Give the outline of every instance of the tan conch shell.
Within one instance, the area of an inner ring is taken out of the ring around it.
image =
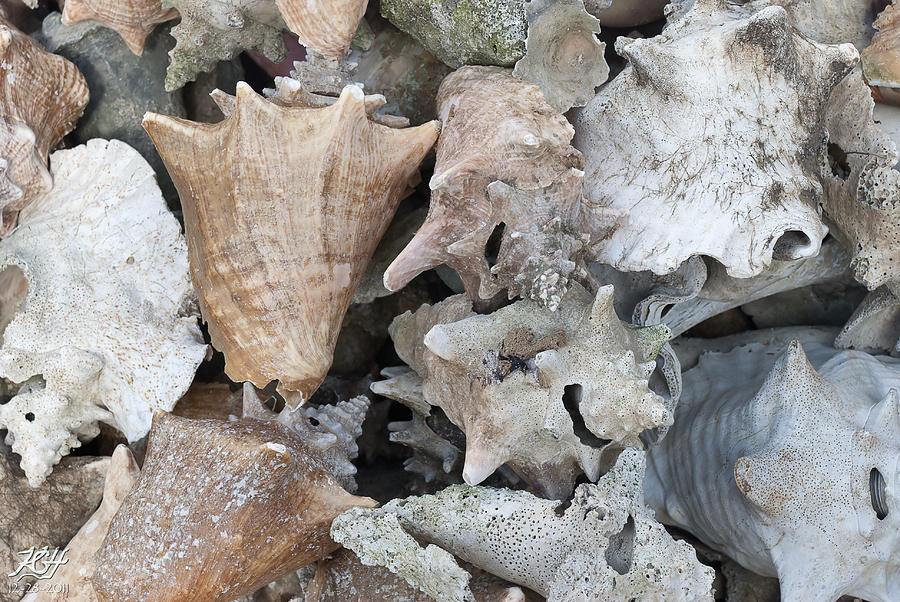
[[[62,11],[62,24],[69,25],[87,20],[94,20],[118,33],[132,52],[137,55],[142,55],[146,38],[158,24],[177,18],[179,13],[175,8],[163,9],[161,0],[67,0]]]
[[[285,22],[291,31],[297,35],[301,44],[330,60],[342,60],[347,53],[352,39],[367,8],[368,0],[275,0]]]
[[[222,123],[208,125],[149,113],[143,122],[168,168],[182,199],[192,274],[213,345],[225,353],[227,375],[236,382],[249,381],[260,389],[278,379],[278,390],[295,405],[315,392],[328,370],[342,320],[366,266],[401,199],[409,192],[417,167],[436,139],[438,129],[435,121],[410,129],[392,129],[369,121],[362,89],[348,85],[335,105],[318,109],[280,106],[264,99],[243,83],[238,84],[235,112]]]
[[[591,224],[584,221],[581,203],[583,157],[569,144],[574,132],[571,125],[547,103],[538,87],[512,76],[508,69],[492,67],[465,67],[449,75],[441,85],[438,97],[438,116],[445,123],[438,143],[435,171],[429,185],[432,191],[428,215],[424,224],[383,275],[387,290],[398,290],[419,273],[444,263],[457,270],[472,300],[488,300],[507,287],[510,299],[520,294],[555,309],[565,292],[569,279],[575,276],[579,254],[591,238]],[[498,251],[489,249],[491,237],[501,234]],[[618,214],[609,211],[606,226],[614,227]]]
[[[68,586],[65,592],[54,593],[50,588],[39,593],[30,593],[23,598],[22,602],[99,602],[90,580],[96,568],[93,557],[105,538],[112,520],[130,490],[138,478],[140,470],[131,451],[125,445],[118,445],[114,451],[110,461],[103,490],[103,497],[100,506],[67,545],[69,551],[67,563],[60,566],[53,577]]]
[[[870,44],[861,53],[861,61],[864,75],[867,83],[872,86],[895,88],[900,87],[900,41],[898,37],[900,33],[900,11],[892,2],[878,16],[872,25],[877,31]]]
[[[15,224],[18,212],[39,194],[52,188],[52,179],[47,169],[48,153],[72,129],[88,103],[89,95],[87,84],[75,65],[63,58],[45,51],[39,44],[0,17],[0,159],[6,162],[5,174],[0,171],[0,207],[2,211],[1,235],[7,233]]]
[[[332,477],[314,449],[300,437],[276,422],[245,419],[239,421],[193,420],[162,413],[155,415],[146,458],[139,480],[125,500],[109,527],[109,532],[95,558],[97,568],[92,580],[102,600],[228,601],[264,585],[283,574],[326,556],[338,547],[328,535],[332,519],[350,506],[375,506],[374,500],[347,494]]]
[[[557,111],[564,112],[575,106],[583,106],[594,97],[596,88],[605,82],[609,75],[609,68],[604,57],[605,43],[599,42],[595,34],[600,33],[600,25],[597,19],[586,12],[583,0],[532,0],[525,4],[528,27],[525,56],[516,63],[512,74],[539,86],[545,98]]]
[[[585,155],[585,197],[598,206],[630,210],[629,218],[599,247],[596,259],[624,271],[672,272],[691,256],[708,255],[723,263],[731,276],[743,278],[759,274],[775,259],[797,259],[816,255],[827,232],[817,208],[823,193],[819,180],[826,153],[826,131],[823,116],[830,93],[857,62],[858,54],[851,44],[831,46],[814,42],[796,32],[784,8],[771,5],[749,15],[746,8],[715,0],[698,0],[691,11],[652,39],[618,38],[615,50],[630,62],[577,116],[575,144]]]
[[[570,289],[560,310],[556,313],[525,299],[487,315],[473,315],[465,298],[459,295],[396,318],[390,329],[398,354],[419,374],[421,385],[402,373],[393,381],[407,381],[407,387],[373,386],[374,390],[414,406],[417,395],[430,405],[439,406],[466,435],[463,479],[470,484],[479,484],[505,463],[543,496],[563,498],[570,493],[581,470],[593,481],[599,476],[603,464],[624,447],[644,447],[639,437],[644,430],[671,425],[671,411],[660,397],[648,389],[648,379],[655,367],[655,356],[670,336],[667,327],[632,328],[619,321],[613,310],[613,287],[603,287],[595,298],[577,284]]]

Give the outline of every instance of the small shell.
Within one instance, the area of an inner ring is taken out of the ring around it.
[[[140,475],[140,470],[130,450],[125,445],[118,445],[111,458],[103,490],[103,497],[100,506],[65,547],[69,550],[68,563],[61,565],[53,577],[68,586],[65,592],[55,593],[49,588],[41,593],[29,593],[21,602],[99,602],[90,580],[96,568],[93,557],[105,538],[112,520],[126,496]]]
[[[900,536],[897,488],[900,442],[900,360],[853,351],[840,351],[814,343],[805,344],[807,354],[795,339],[779,357],[775,347],[753,343],[725,353],[708,353],[684,377],[684,390],[673,428],[659,446],[649,449],[644,491],[648,502],[662,522],[678,526],[757,573],[780,578],[782,600],[829,602],[846,595],[881,601],[896,600],[900,596],[899,563],[896,552]]]
[[[347,86],[335,105],[318,109],[279,106],[259,96],[242,82],[238,87],[234,114],[213,126],[148,113],[143,122],[170,171],[182,199],[193,279],[214,346],[225,353],[227,374],[236,382],[250,381],[260,389],[278,379],[280,392],[295,405],[315,392],[329,368],[341,323],[365,268],[401,199],[408,193],[410,180],[437,136],[437,123],[427,123],[417,128],[395,129],[374,124],[368,119],[362,90]]]
[[[211,70],[219,61],[232,59],[245,50],[257,51],[276,63],[285,59],[285,48],[281,33],[284,23],[273,0],[162,0],[163,9],[176,8],[181,16],[181,21],[171,32],[176,40],[176,45],[169,53],[171,59],[166,78],[166,89],[172,91],[195,79],[200,72]]]
[[[95,557],[97,568],[92,580],[102,600],[133,601],[160,599],[171,601],[228,601],[269,583],[278,576],[326,556],[338,547],[327,534],[333,518],[352,506],[375,506],[374,500],[353,496],[344,491],[328,472],[316,449],[285,427],[274,422],[245,419],[238,421],[192,420],[161,413],[154,418],[146,459],[139,479],[114,518],[105,541]]]
[[[187,250],[178,222],[166,207],[149,165],[131,148],[119,141],[92,140],[86,145],[55,152],[50,158],[55,187],[23,210],[19,226],[0,242],[0,273],[6,300],[0,325],[4,326],[0,348],[0,377],[22,384],[10,401],[0,406],[0,425],[8,431],[6,440],[22,458],[22,466],[34,486],[40,483],[62,457],[99,433],[99,419],[118,428],[132,442],[147,434],[153,410],[170,410],[188,387],[207,350],[198,326],[196,306],[188,275]]]
[[[367,8],[368,0],[274,0],[278,7],[289,29],[297,35],[301,44],[329,59],[338,61],[344,58],[350,47],[351,41]]]
[[[817,211],[823,188],[819,180],[826,153],[826,132],[822,118],[831,92],[857,61],[857,51],[850,45],[829,46],[811,41],[797,33],[783,8],[772,5],[748,16],[746,9],[715,0],[698,0],[689,14],[667,26],[661,35],[648,39],[619,38],[615,49],[630,62],[577,116],[575,144],[585,155],[585,195],[592,205],[630,210],[628,220],[598,247],[596,260],[626,271],[671,272],[693,255],[708,255],[722,262],[732,277],[745,278],[761,273],[774,259],[797,259],[816,255],[827,232]]]
[[[512,299],[520,293],[554,309],[576,271],[579,253],[591,237],[591,227],[583,222],[581,202],[583,157],[569,144],[574,132],[564,117],[547,104],[538,87],[512,76],[508,70],[491,67],[465,67],[445,78],[438,95],[438,113],[444,124],[438,144],[435,171],[429,185],[432,191],[428,217],[415,236],[385,272],[384,281],[387,289],[396,291],[421,272],[445,263],[457,270],[472,300],[489,300],[505,288]],[[611,211],[605,225],[610,230],[617,223]],[[488,248],[491,238],[499,233],[499,244]]]
[[[609,68],[604,58],[605,44],[598,41],[596,34],[600,33],[600,23],[585,10],[583,0],[533,0],[525,4],[528,26],[525,56],[517,62],[513,71],[514,75],[538,85],[549,103],[559,112],[565,112],[574,106],[583,106],[594,97],[596,88],[605,82],[609,75]]]
[[[175,8],[163,9],[161,0],[67,0],[62,10],[62,21],[65,26],[87,20],[94,20],[118,33],[132,52],[137,55],[142,54],[146,38],[158,24],[178,18],[178,12]]]
[[[613,456],[624,446],[643,447],[638,437],[644,430],[670,425],[672,413],[661,398],[650,391],[646,382],[655,365],[654,356],[669,338],[666,327],[632,329],[620,322],[612,310],[612,287],[604,287],[595,299],[578,285],[571,289],[560,312],[552,312],[529,301],[520,301],[488,315],[472,315],[462,297],[453,297],[432,307],[426,306],[396,318],[390,329],[398,354],[420,375],[425,402],[442,408],[449,419],[465,433],[466,450],[463,477],[468,484],[479,484],[504,463],[547,497],[565,498],[571,491],[580,470],[596,481],[605,453]],[[388,394],[389,385],[379,391]]]
[[[0,174],[0,200],[2,211],[1,235],[6,234],[15,225],[18,212],[41,193],[50,190],[53,181],[46,167],[49,151],[72,129],[88,103],[89,95],[87,84],[77,68],[67,60],[47,52],[34,40],[16,29],[0,17],[0,158],[7,162],[5,175]]]

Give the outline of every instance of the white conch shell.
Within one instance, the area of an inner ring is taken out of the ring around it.
[[[525,4],[528,27],[525,56],[517,62],[513,71],[514,75],[538,85],[547,101],[558,111],[565,112],[574,106],[583,106],[594,97],[596,88],[605,82],[609,75],[609,68],[604,58],[605,44],[598,41],[595,34],[601,33],[598,20],[587,12],[583,0],[532,0]]]
[[[647,500],[661,521],[684,528],[711,547],[725,553],[754,572],[780,578],[782,600],[832,602],[845,593],[877,602],[896,600],[900,594],[900,498],[897,494],[900,423],[897,394],[900,389],[900,360],[853,351],[840,351],[814,343],[805,344],[807,354],[795,339],[779,357],[777,348],[752,343],[724,354],[712,353],[702,356],[697,367],[684,374],[684,390],[674,426],[659,446],[650,449],[644,488]]]
[[[896,356],[900,354],[900,298],[887,287],[883,286],[867,295],[834,340],[834,346],[838,348],[863,350],[872,353],[889,353]]]
[[[545,496],[562,498],[570,493],[579,469],[595,481],[601,469],[601,450],[610,445],[610,452],[626,447],[644,447],[639,437],[645,430],[669,426],[672,415],[667,403],[648,388],[648,379],[655,367],[655,356],[670,337],[666,327],[633,328],[619,321],[613,310],[613,287],[603,287],[594,298],[577,284],[570,289],[559,311],[553,312],[525,299],[487,315],[471,315],[470,306],[459,296],[396,318],[390,329],[398,354],[421,376],[424,401],[441,408],[450,420],[467,435],[463,480],[472,485],[480,483],[505,463]]]
[[[412,584],[430,593],[428,556],[446,551],[501,578],[533,589],[552,602],[568,600],[602,600],[683,601],[711,600],[712,569],[699,563],[693,549],[685,542],[675,542],[644,504],[640,485],[644,470],[643,452],[624,451],[616,464],[596,485],[580,485],[570,506],[563,511],[555,501],[540,499],[526,492],[470,486],[451,486],[434,495],[395,500],[378,509],[353,509],[337,517],[332,524],[332,537],[354,551],[365,564],[382,564],[407,579]],[[470,596],[440,592],[443,600],[471,600]],[[407,545],[397,550],[396,540],[403,540]],[[428,544],[424,551],[415,540]]]
[[[825,129],[821,118],[830,92],[859,59],[852,45],[829,46],[813,42],[795,32],[784,9],[775,5],[748,16],[744,10],[711,0],[700,0],[690,12],[653,39],[618,38],[616,50],[630,62],[577,116],[575,144],[585,155],[585,195],[592,204],[629,210],[628,220],[598,247],[597,260],[627,271],[671,272],[692,255],[708,255],[722,262],[733,277],[749,277],[759,273],[775,258],[794,259],[816,255],[827,231],[817,212],[823,189],[818,179],[825,159]]]
[[[179,225],[167,208],[149,166],[138,153],[120,141],[91,140],[88,144],[54,153],[50,160],[55,186],[24,209],[17,228],[0,242],[0,277],[8,291],[2,309],[3,336],[0,351],[0,376],[24,384],[10,401],[0,407],[0,423],[8,430],[7,441],[22,458],[22,466],[34,486],[40,483],[64,454],[99,432],[98,419],[111,423],[133,442],[148,433],[153,410],[170,410],[188,387],[206,351],[198,325],[193,291],[188,275],[187,251]]]

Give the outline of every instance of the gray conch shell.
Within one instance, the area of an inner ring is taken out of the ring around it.
[[[796,339],[779,355],[780,349],[754,343],[725,353],[709,353],[684,375],[684,389],[675,424],[660,445],[648,451],[648,466],[644,487],[647,500],[661,521],[684,528],[710,547],[725,553],[753,572],[780,578],[782,600],[832,602],[845,593],[876,602],[895,600],[900,596],[900,499],[897,495],[898,457],[900,453],[900,360],[853,351],[841,351],[810,342],[803,348]]]
[[[404,400],[418,396],[428,404],[440,407],[467,436],[463,480],[472,485],[480,483],[504,463],[544,496],[562,498],[570,493],[581,470],[594,482],[604,465],[604,449],[612,456],[624,447],[643,448],[640,436],[645,430],[670,425],[672,413],[665,400],[648,389],[648,380],[655,367],[655,356],[670,337],[667,327],[633,328],[619,321],[613,310],[613,287],[603,287],[595,298],[577,284],[570,289],[559,312],[553,312],[525,299],[487,315],[473,315],[469,305],[461,295],[398,317],[390,328],[398,354],[415,370],[421,382],[420,394],[409,374],[401,374],[395,379],[405,381],[408,394],[402,394],[403,387],[394,387],[394,395]],[[389,395],[389,383],[377,391]]]
[[[570,143],[574,132],[571,125],[546,102],[539,88],[512,76],[508,70],[492,67],[464,67],[445,78],[438,93],[438,114],[444,125],[438,142],[435,170],[429,185],[432,191],[428,216],[416,235],[384,273],[385,288],[396,291],[421,272],[444,263],[457,270],[469,295],[475,301],[488,300],[507,288],[510,299],[521,294],[555,310],[572,279],[577,281],[587,246],[616,226],[623,212],[599,210],[589,214],[582,204],[583,157]]]
[[[176,8],[181,16],[181,23],[171,30],[178,43],[170,52],[171,59],[166,79],[166,90],[174,90],[195,79],[200,72],[211,70],[218,61],[232,59],[245,50],[256,50],[277,63],[284,59],[285,49],[281,33],[285,25],[277,6],[273,0],[162,0],[162,9]]]
[[[750,277],[763,271],[774,258],[795,259],[816,255],[827,231],[818,214],[823,189],[819,179],[826,153],[826,132],[822,117],[831,91],[858,61],[858,52],[849,44],[830,46],[814,42],[796,32],[784,8],[772,5],[755,13],[711,0],[700,0],[690,12],[652,39],[618,38],[616,50],[630,61],[625,70],[605,87],[577,116],[575,144],[585,155],[585,197],[595,205],[629,210],[628,219],[597,250],[597,260],[627,271],[671,272],[692,255],[709,255],[722,263],[732,277]]]
[[[332,537],[354,551],[365,564],[384,565],[440,600],[473,600],[472,594],[459,583],[469,576],[464,572],[455,590],[435,588],[429,577],[438,570],[430,559],[450,552],[461,559],[506,580],[531,588],[552,602],[583,600],[710,601],[713,570],[698,563],[694,550],[685,542],[675,542],[644,505],[640,484],[644,470],[643,452],[631,450],[622,453],[614,468],[595,485],[580,485],[570,506],[562,510],[555,501],[543,500],[526,492],[460,485],[449,487],[434,495],[395,500],[378,509],[353,509],[337,517],[332,525]],[[453,574],[452,557],[443,559],[449,566],[438,573],[446,579]],[[418,542],[428,544],[423,550]]]
[[[0,377],[22,384],[14,398],[0,407],[0,424],[8,430],[7,441],[22,458],[22,466],[33,486],[40,484],[63,455],[99,433],[99,419],[116,427],[132,442],[147,434],[154,410],[170,410],[187,389],[206,350],[197,322],[198,314],[189,278],[186,246],[177,221],[167,209],[148,163],[125,143],[98,139],[70,150],[57,151],[50,158],[55,187],[23,209],[18,227],[0,242],[0,278],[4,290],[0,323],[4,327],[0,349]]]
[[[592,99],[598,86],[605,82],[609,75],[609,68],[604,58],[605,44],[598,41],[595,34],[601,33],[598,20],[586,11],[583,0],[533,0],[525,4],[528,26],[525,56],[516,63],[512,74],[538,85],[547,101],[558,111],[564,112],[575,106],[583,106]]]

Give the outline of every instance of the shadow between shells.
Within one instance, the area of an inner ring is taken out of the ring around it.
[[[0,542],[0,601],[446,602],[773,601],[900,601],[900,32],[897,8],[886,0],[463,0],[0,0]]]

